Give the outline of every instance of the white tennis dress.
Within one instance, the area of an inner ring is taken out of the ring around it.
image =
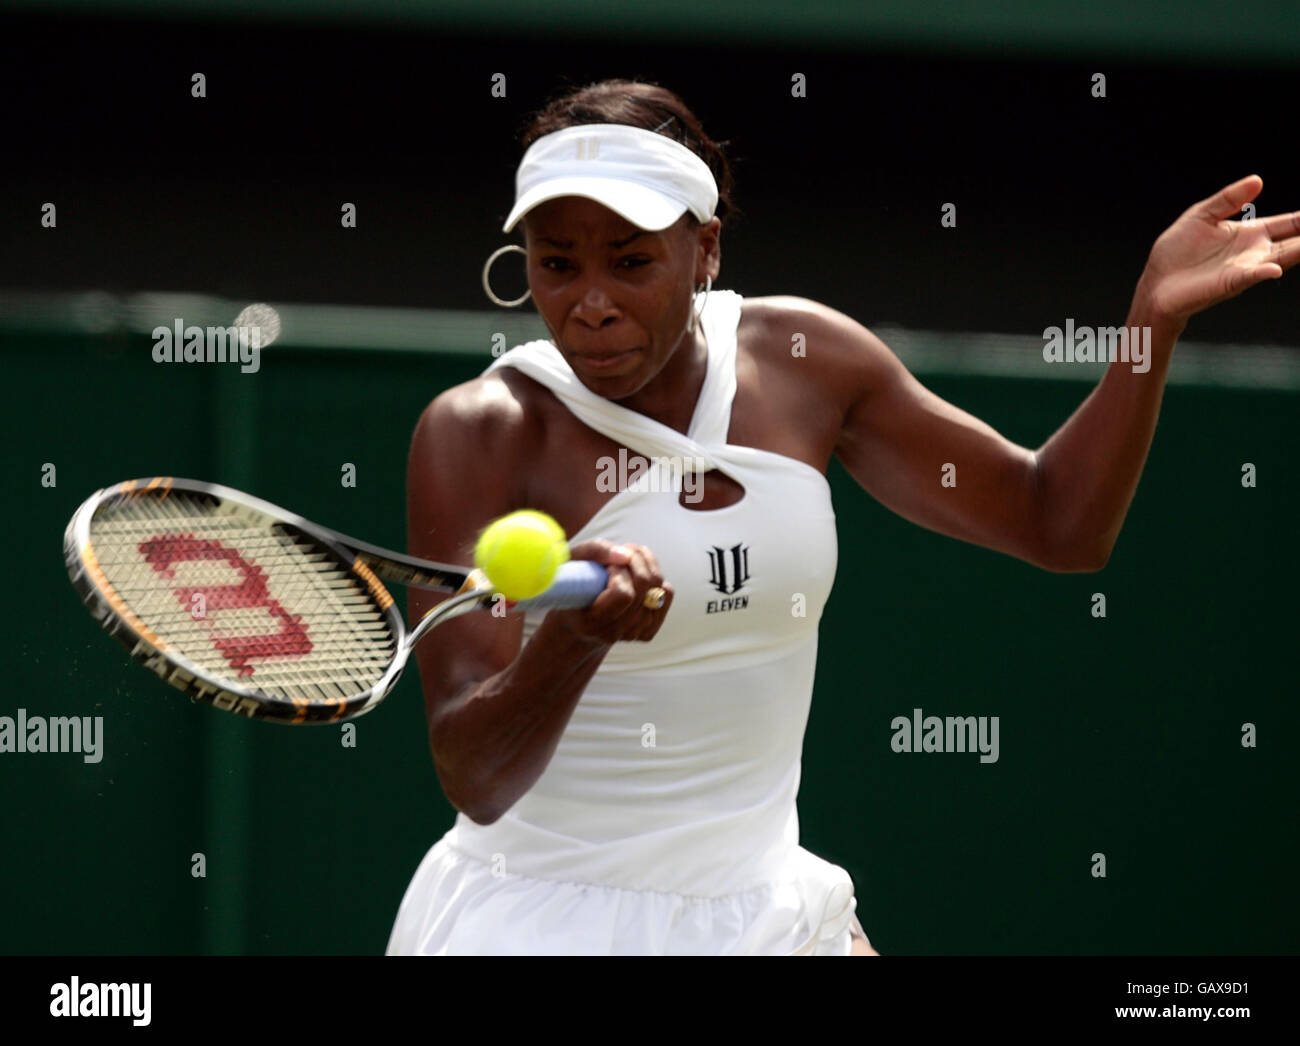
[[[423,858],[403,898],[387,948],[387,954],[848,955],[856,901],[849,873],[800,847],[796,804],[803,741],[813,687],[819,622],[837,564],[837,540],[829,484],[817,469],[781,454],[726,444],[734,392],[740,294],[713,288],[701,315],[709,353],[707,374],[687,436],[586,389],[549,340],[515,346],[487,369],[512,365],[548,387],[581,421],[630,449],[622,478],[640,478],[610,499],[570,541],[602,538],[648,545],[675,589],[674,603],[654,641],[615,643],[585,690],[547,768],[528,793],[495,823],[481,827],[463,814]],[[686,458],[718,468],[746,488],[740,502],[703,513],[678,504]],[[525,616],[524,643],[545,615],[534,611]],[[606,479],[619,479],[615,460]]]

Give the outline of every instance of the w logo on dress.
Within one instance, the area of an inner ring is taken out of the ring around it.
[[[730,595],[740,590],[750,578],[748,567],[748,547],[742,544],[738,544],[727,550],[716,546],[708,551],[711,569],[710,582],[721,594]],[[730,570],[730,583],[727,579]]]
[[[599,147],[599,139],[595,137],[587,137],[585,138],[578,138],[575,143],[576,147],[576,158],[580,160],[593,160],[598,157]]]

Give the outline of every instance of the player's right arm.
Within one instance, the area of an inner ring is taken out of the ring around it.
[[[430,749],[441,786],[452,805],[479,824],[491,824],[529,790],[548,765],[581,694],[614,642],[624,639],[651,639],[665,613],[661,612],[650,630],[639,602],[647,589],[658,584],[670,591],[648,549],[599,541],[573,547],[572,557],[595,560],[610,569],[610,583],[590,609],[549,612],[527,644],[523,644],[523,614],[480,611],[458,617],[433,629],[415,650],[425,701]],[[521,470],[529,467],[528,455],[542,444],[525,409],[500,380],[490,376],[455,387],[435,398],[417,423],[407,464],[408,550],[414,555],[448,563],[470,563],[477,534],[489,521],[521,507]],[[448,596],[411,587],[408,605],[412,623]]]

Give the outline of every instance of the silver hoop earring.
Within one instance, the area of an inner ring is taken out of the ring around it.
[[[482,281],[485,292],[491,301],[500,306],[513,308],[523,304],[530,295],[531,291],[526,291],[522,297],[512,301],[507,301],[498,297],[493,291],[490,285],[489,274],[491,267],[497,258],[506,253],[513,251],[517,251],[527,256],[527,250],[519,245],[511,244],[502,247],[493,252],[484,265],[482,275]]]

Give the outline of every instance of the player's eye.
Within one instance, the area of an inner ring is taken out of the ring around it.
[[[568,259],[558,256],[549,256],[542,259],[539,263],[542,268],[551,271],[563,271],[571,266]],[[619,260],[618,264],[630,268],[638,268],[650,263],[651,259],[645,256],[628,256]]]

